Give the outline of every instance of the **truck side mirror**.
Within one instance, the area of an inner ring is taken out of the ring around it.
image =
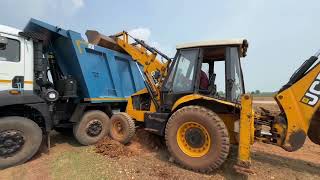
[[[8,39],[6,37],[0,36],[0,50],[5,50],[8,43]]]

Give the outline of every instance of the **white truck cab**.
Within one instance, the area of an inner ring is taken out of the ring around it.
[[[27,91],[33,91],[33,44],[32,40],[28,40],[25,38],[19,35],[20,30],[11,27],[0,25],[0,38],[6,42],[5,48],[0,49],[0,91],[6,91],[16,89],[20,92]]]

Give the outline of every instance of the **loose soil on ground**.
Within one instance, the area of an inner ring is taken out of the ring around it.
[[[186,170],[173,163],[171,158],[166,149],[165,144],[162,138],[147,132],[138,127],[136,135],[131,143],[124,145],[114,141],[107,137],[94,146],[85,147],[77,143],[73,137],[64,136],[58,133],[54,133],[52,137],[52,147],[49,152],[44,145],[36,156],[27,163],[0,171],[0,180],[21,179],[91,179],[194,179],[320,179],[320,147],[307,140],[303,148],[295,152],[290,153],[285,151],[278,147],[259,143],[255,143],[253,147],[252,158],[252,169],[256,174],[247,176],[236,173],[233,167],[236,162],[236,147],[232,148],[228,159],[221,168],[209,174],[198,173]],[[254,106],[258,112],[260,106],[275,113],[279,112],[275,104],[265,103],[267,104],[255,104]],[[271,101],[268,97],[265,101]]]

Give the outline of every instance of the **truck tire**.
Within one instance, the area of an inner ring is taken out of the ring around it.
[[[111,123],[112,123],[110,131],[110,136],[115,140],[123,144],[125,144],[129,143],[132,139],[135,133],[135,125],[134,121],[128,114],[120,112],[115,114],[111,117]]]
[[[6,117],[0,118],[0,169],[3,169],[12,166],[24,163],[25,162],[35,155],[36,152],[38,151],[42,141],[42,131],[40,127],[33,121],[29,119],[22,117],[14,116]]]
[[[174,160],[185,168],[201,172],[209,172],[220,167],[226,159],[229,153],[229,137],[227,129],[224,123],[217,114],[210,110],[199,106],[186,106],[173,113],[166,126],[165,133],[165,138],[168,149]]]
[[[80,121],[74,125],[73,130],[74,137],[75,137],[80,144],[85,145],[91,145],[96,143],[104,137],[108,132],[110,128],[110,120],[108,116],[103,112],[98,110],[90,110],[92,111],[87,111],[82,117]]]

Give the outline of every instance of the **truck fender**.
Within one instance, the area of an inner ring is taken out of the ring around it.
[[[23,93],[14,95],[9,93],[9,91],[0,91],[0,107],[16,105],[21,105],[28,106],[36,110],[41,113],[42,117],[44,118],[46,131],[49,132],[52,128],[52,122],[47,103],[40,97],[37,95],[32,92],[34,91],[24,91]]]

